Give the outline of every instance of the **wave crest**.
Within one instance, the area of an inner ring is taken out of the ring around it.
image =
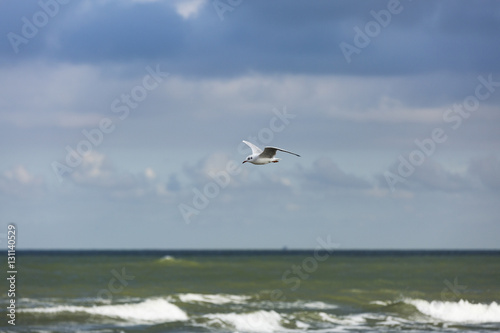
[[[251,297],[247,296],[240,295],[220,294],[204,294],[186,293],[184,294],[178,294],[177,296],[181,302],[186,303],[204,303],[219,304],[217,305],[230,303],[239,304],[243,303]]]
[[[21,312],[51,314],[56,315],[66,313],[85,313],[97,316],[110,317],[108,318],[118,319],[137,324],[160,323],[176,321],[184,321],[188,319],[187,314],[177,306],[163,299],[149,299],[139,303],[125,304],[90,306],[61,305],[49,307],[40,307],[20,310]]]
[[[477,323],[500,322],[500,305],[495,302],[490,304],[472,303],[466,300],[461,300],[457,302],[439,301],[429,301],[417,299],[404,300],[405,303],[415,306],[419,312],[434,318],[449,322],[466,323]]]
[[[276,311],[266,311],[262,310],[243,314],[233,313],[208,314],[204,316],[209,319],[211,324],[222,323],[235,329],[238,331],[249,332],[261,332],[268,333],[285,330],[281,325],[282,318]]]

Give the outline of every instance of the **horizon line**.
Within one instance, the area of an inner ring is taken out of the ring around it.
[[[334,248],[285,248],[264,248],[260,249],[256,248],[202,248],[198,249],[190,248],[183,249],[179,248],[135,248],[131,249],[123,248],[98,248],[94,249],[76,248],[40,248],[16,249],[16,253],[27,252],[171,252],[175,253],[186,252],[196,253],[235,252],[272,252],[277,253],[312,252],[316,251],[337,253],[346,252],[500,252],[500,248],[496,249],[492,248],[420,248],[407,249],[403,248],[382,248],[378,249],[370,248],[348,248],[344,249]],[[8,252],[7,248],[4,252]]]

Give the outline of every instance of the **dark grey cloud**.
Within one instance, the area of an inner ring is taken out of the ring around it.
[[[450,171],[432,159],[430,159],[423,164],[415,169],[415,173],[409,178],[411,185],[412,185],[425,190],[451,192],[463,191],[472,189],[471,183],[467,176],[459,173]]]
[[[428,158],[420,165],[416,165],[408,162],[408,158],[403,158],[407,162],[402,162],[402,159],[392,165],[387,171],[391,173],[394,178],[389,177],[389,181],[386,174],[374,176],[378,179],[380,187],[391,187],[389,182],[393,182],[393,188],[396,190],[400,189],[413,192],[431,191],[435,191],[451,193],[466,192],[473,193],[477,191],[486,189],[496,191],[500,190],[500,161],[497,156],[492,155],[487,157],[473,158],[466,166],[465,171],[454,171],[444,166],[433,158]]]
[[[125,63],[158,61],[177,74],[199,76],[216,76],[241,75],[251,71],[266,73],[352,74],[386,75],[413,74],[435,71],[499,72],[500,50],[497,46],[496,32],[500,30],[499,3],[494,1],[422,2],[401,1],[398,13],[392,15],[386,26],[379,29],[366,46],[357,45],[360,52],[352,55],[351,63],[347,63],[339,45],[344,42],[355,46],[355,27],[365,30],[367,22],[376,22],[372,12],[379,13],[387,8],[389,1],[352,2],[308,1],[259,1],[245,2],[230,12],[226,12],[222,22],[210,1],[204,3],[196,16],[184,19],[175,10],[174,6],[161,2],[130,3],[111,1],[89,5],[68,4],[31,40],[18,55],[14,53],[7,38],[3,38],[0,50],[1,55],[10,61],[33,57],[78,63]],[[30,17],[38,7],[24,5],[14,6],[10,4],[7,11],[2,11],[0,36],[12,31],[20,33],[23,16]]]
[[[58,31],[61,47],[59,57],[76,62],[131,62],[141,59],[156,59],[160,58],[167,59],[177,58],[182,53],[188,51],[187,40],[189,36],[189,32],[183,23],[183,19],[169,8],[157,3],[151,3],[128,5],[112,1],[99,6],[77,18],[74,22],[67,22],[63,30]]]
[[[304,184],[305,188],[317,188],[323,190],[337,190],[338,188],[349,189],[368,189],[372,187],[372,184],[361,178],[351,174],[349,174],[340,169],[336,163],[329,158],[324,157],[318,159],[314,162],[310,171],[306,171],[302,177],[304,177]]]
[[[181,187],[180,183],[178,179],[177,175],[173,174],[172,176],[171,174],[166,184],[166,188],[168,191],[175,192],[179,191]]]

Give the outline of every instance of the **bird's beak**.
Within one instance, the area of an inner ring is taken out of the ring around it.
[[[248,161],[246,161],[246,160],[241,163],[243,164]]]

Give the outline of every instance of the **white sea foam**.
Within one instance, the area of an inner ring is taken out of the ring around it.
[[[331,309],[335,309],[339,307],[336,305],[323,302],[319,301],[314,301],[316,302],[303,302],[305,303],[298,302],[298,305],[302,305],[303,308],[308,309],[316,309],[320,310]]]
[[[311,310],[320,310],[335,309],[339,307],[333,304],[329,304],[324,302],[318,301],[306,301],[298,300],[293,302],[283,302],[271,303],[272,306],[279,309],[295,309],[306,310],[304,309]]]
[[[62,305],[50,307],[40,307],[20,310],[25,312],[53,314],[64,313],[85,313],[93,315],[119,319],[138,324],[159,323],[175,321],[184,321],[188,319],[187,314],[178,307],[163,299],[149,299],[139,303],[91,306],[84,306]]]
[[[381,315],[381,317],[383,316],[384,318],[378,324],[378,325],[389,326],[394,326],[411,325],[412,323],[412,321],[407,320],[403,318],[398,317]]]
[[[248,303],[255,307],[263,309],[282,309],[313,310],[326,310],[337,309],[338,305],[326,303],[321,301],[308,301],[299,300],[292,302],[278,302],[266,301],[254,302]]]
[[[306,323],[299,320],[298,319],[295,323],[295,324],[297,327],[297,328],[305,331],[306,330],[310,327],[310,325]]]
[[[471,303],[466,300],[461,300],[457,302],[437,301],[429,301],[417,299],[409,299],[404,302],[410,304],[416,307],[418,311],[424,314],[437,319],[449,322],[470,323],[477,323],[500,322],[500,305],[493,301],[491,304]]]
[[[282,317],[276,311],[266,311],[262,310],[256,312],[240,314],[234,313],[228,313],[208,314],[203,317],[210,319],[210,324],[219,324],[221,323],[231,327],[238,331],[245,332],[260,332],[267,333],[279,331],[283,331],[284,329],[281,325]]]
[[[185,294],[181,294],[177,295],[180,301],[186,303],[201,303],[224,304],[229,304],[227,303],[239,304],[243,303],[251,297],[242,295],[218,294],[205,294],[187,293]]]
[[[156,260],[157,264],[168,265],[179,265],[190,266],[195,267],[193,266],[199,267],[200,263],[197,262],[179,258],[170,255],[166,255]]]
[[[168,255],[166,255],[158,260],[163,261],[172,261],[176,260],[175,257]]]
[[[340,317],[339,317],[329,314],[323,312],[319,312],[321,313],[318,313],[321,319],[326,322],[333,323],[337,325],[344,325],[349,327],[354,326],[359,326],[365,324],[366,322],[365,314],[357,314]]]
[[[388,301],[384,301],[377,300],[369,302],[371,304],[382,306],[386,306],[391,304],[392,303]]]

